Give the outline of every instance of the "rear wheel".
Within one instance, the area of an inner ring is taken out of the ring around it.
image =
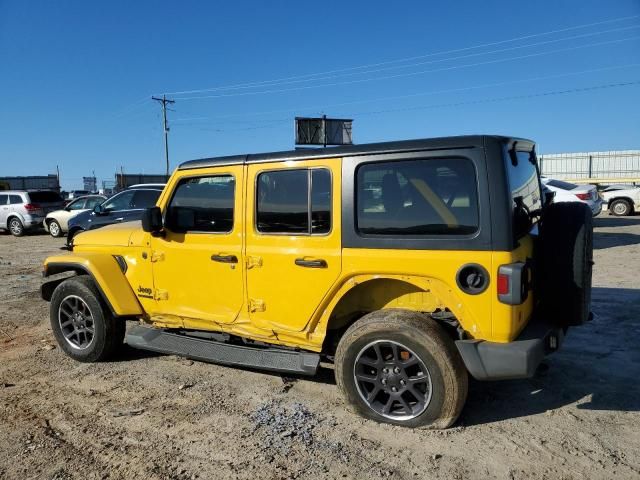
[[[336,354],[335,374],[337,383],[347,400],[358,414],[374,420],[409,427],[446,428],[455,422],[463,408],[467,393],[468,374],[453,342],[435,321],[425,314],[400,309],[391,309],[373,312],[363,317],[348,329],[340,341]]]
[[[67,279],[57,286],[51,298],[50,309],[50,320],[53,333],[61,349],[69,356],[81,362],[95,362],[107,360],[114,354],[123,343],[126,326],[125,321],[114,318],[104,303],[92,279],[84,275]]]
[[[49,224],[49,233],[50,233],[52,237],[61,237],[63,234],[62,230],[59,224],[56,220],[51,220]]]
[[[630,215],[632,211],[632,207],[630,203],[626,200],[622,199],[619,199],[612,202],[609,206],[609,210],[612,215],[617,216],[626,216]]]
[[[9,230],[11,234],[17,237],[20,237],[24,235],[24,227],[21,221],[17,217],[13,217],[9,220],[8,224]]]

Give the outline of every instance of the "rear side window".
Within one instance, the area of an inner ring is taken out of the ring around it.
[[[0,205],[6,205],[8,202],[8,195],[4,194],[0,194]]]
[[[21,196],[19,195],[9,195],[9,204],[20,204],[25,203]]]
[[[182,179],[178,185],[168,208],[167,217],[172,222],[177,222],[186,215],[193,219],[193,225],[188,231],[220,233],[228,233],[233,230],[234,214],[235,178],[229,174]]]
[[[136,190],[131,203],[131,209],[144,209],[154,207],[161,192],[157,190]]]
[[[471,161],[463,158],[449,158],[445,159],[425,159],[364,164],[358,168],[356,177],[357,207],[356,228],[361,234],[376,235],[466,235],[477,232],[479,223],[477,186],[475,169]]]
[[[264,233],[299,234],[328,234],[331,229],[331,176],[329,170],[322,168],[315,169],[302,169],[262,172],[258,177],[256,195],[257,199],[256,214],[258,231]]]
[[[57,192],[49,191],[36,191],[28,193],[30,199],[32,203],[59,203],[63,202],[62,197]]]

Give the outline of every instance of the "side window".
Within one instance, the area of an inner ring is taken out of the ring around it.
[[[20,195],[10,195],[9,198],[9,204],[20,204],[25,203]]]
[[[85,199],[80,199],[73,202],[67,206],[67,209],[71,211],[83,209],[85,204]]]
[[[531,211],[541,208],[542,202],[539,182],[536,167],[530,160],[530,152],[516,151],[517,162],[514,166],[508,153],[506,155],[507,171],[514,208],[517,198],[522,198],[523,204]],[[570,189],[576,187],[573,185],[562,182],[563,186],[557,185],[560,189]],[[566,185],[570,185],[570,188],[566,188]]]
[[[331,178],[329,170],[323,169],[306,169],[286,170],[263,172],[258,176],[256,196],[257,200],[256,215],[257,230],[262,233],[307,234],[327,234],[331,229]]]
[[[111,198],[104,206],[105,210],[117,211],[122,210],[127,210],[131,208],[131,204],[135,191],[125,191]]]
[[[467,235],[478,231],[479,219],[475,168],[470,160],[460,158],[435,159],[371,163],[362,165],[357,171],[357,212],[356,221],[358,231],[363,234],[386,235]]]
[[[131,204],[131,209],[144,209],[154,207],[161,192],[158,190],[137,190],[134,195]]]
[[[100,204],[104,201],[102,198],[98,197],[93,197],[87,199],[84,209],[91,209],[95,208],[95,206]]]
[[[235,178],[229,174],[189,178],[182,179],[177,186],[167,210],[166,217],[168,228],[177,231],[188,231],[222,233],[228,233],[233,230],[234,216]]]
[[[4,194],[2,195],[0,195],[0,205],[7,205],[8,203],[8,195]]]

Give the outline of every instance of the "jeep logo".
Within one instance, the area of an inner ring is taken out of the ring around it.
[[[151,295],[152,293],[152,289],[141,286],[139,286],[138,289],[138,293],[145,295]]]

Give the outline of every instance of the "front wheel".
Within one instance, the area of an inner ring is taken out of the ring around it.
[[[56,220],[52,220],[49,224],[49,232],[51,236],[57,238],[62,236],[63,234],[62,230],[59,224]]]
[[[349,403],[360,415],[381,422],[411,427],[447,428],[455,422],[462,410],[466,399],[468,386],[468,374],[453,342],[430,316],[397,308],[373,312],[364,316],[347,330],[338,345],[335,368],[336,382]]]
[[[10,233],[16,237],[20,237],[24,235],[24,227],[20,219],[14,217],[9,220],[9,225],[8,223]]]
[[[107,360],[116,352],[123,342],[126,328],[125,321],[114,318],[109,310],[104,304],[92,279],[83,275],[65,280],[57,286],[52,296],[50,306],[50,320],[53,333],[61,349],[69,356],[76,360],[83,362],[95,362]]]
[[[616,200],[612,202],[609,207],[610,213],[615,216],[627,216],[631,214],[632,208],[629,202],[621,199],[622,200]]]

